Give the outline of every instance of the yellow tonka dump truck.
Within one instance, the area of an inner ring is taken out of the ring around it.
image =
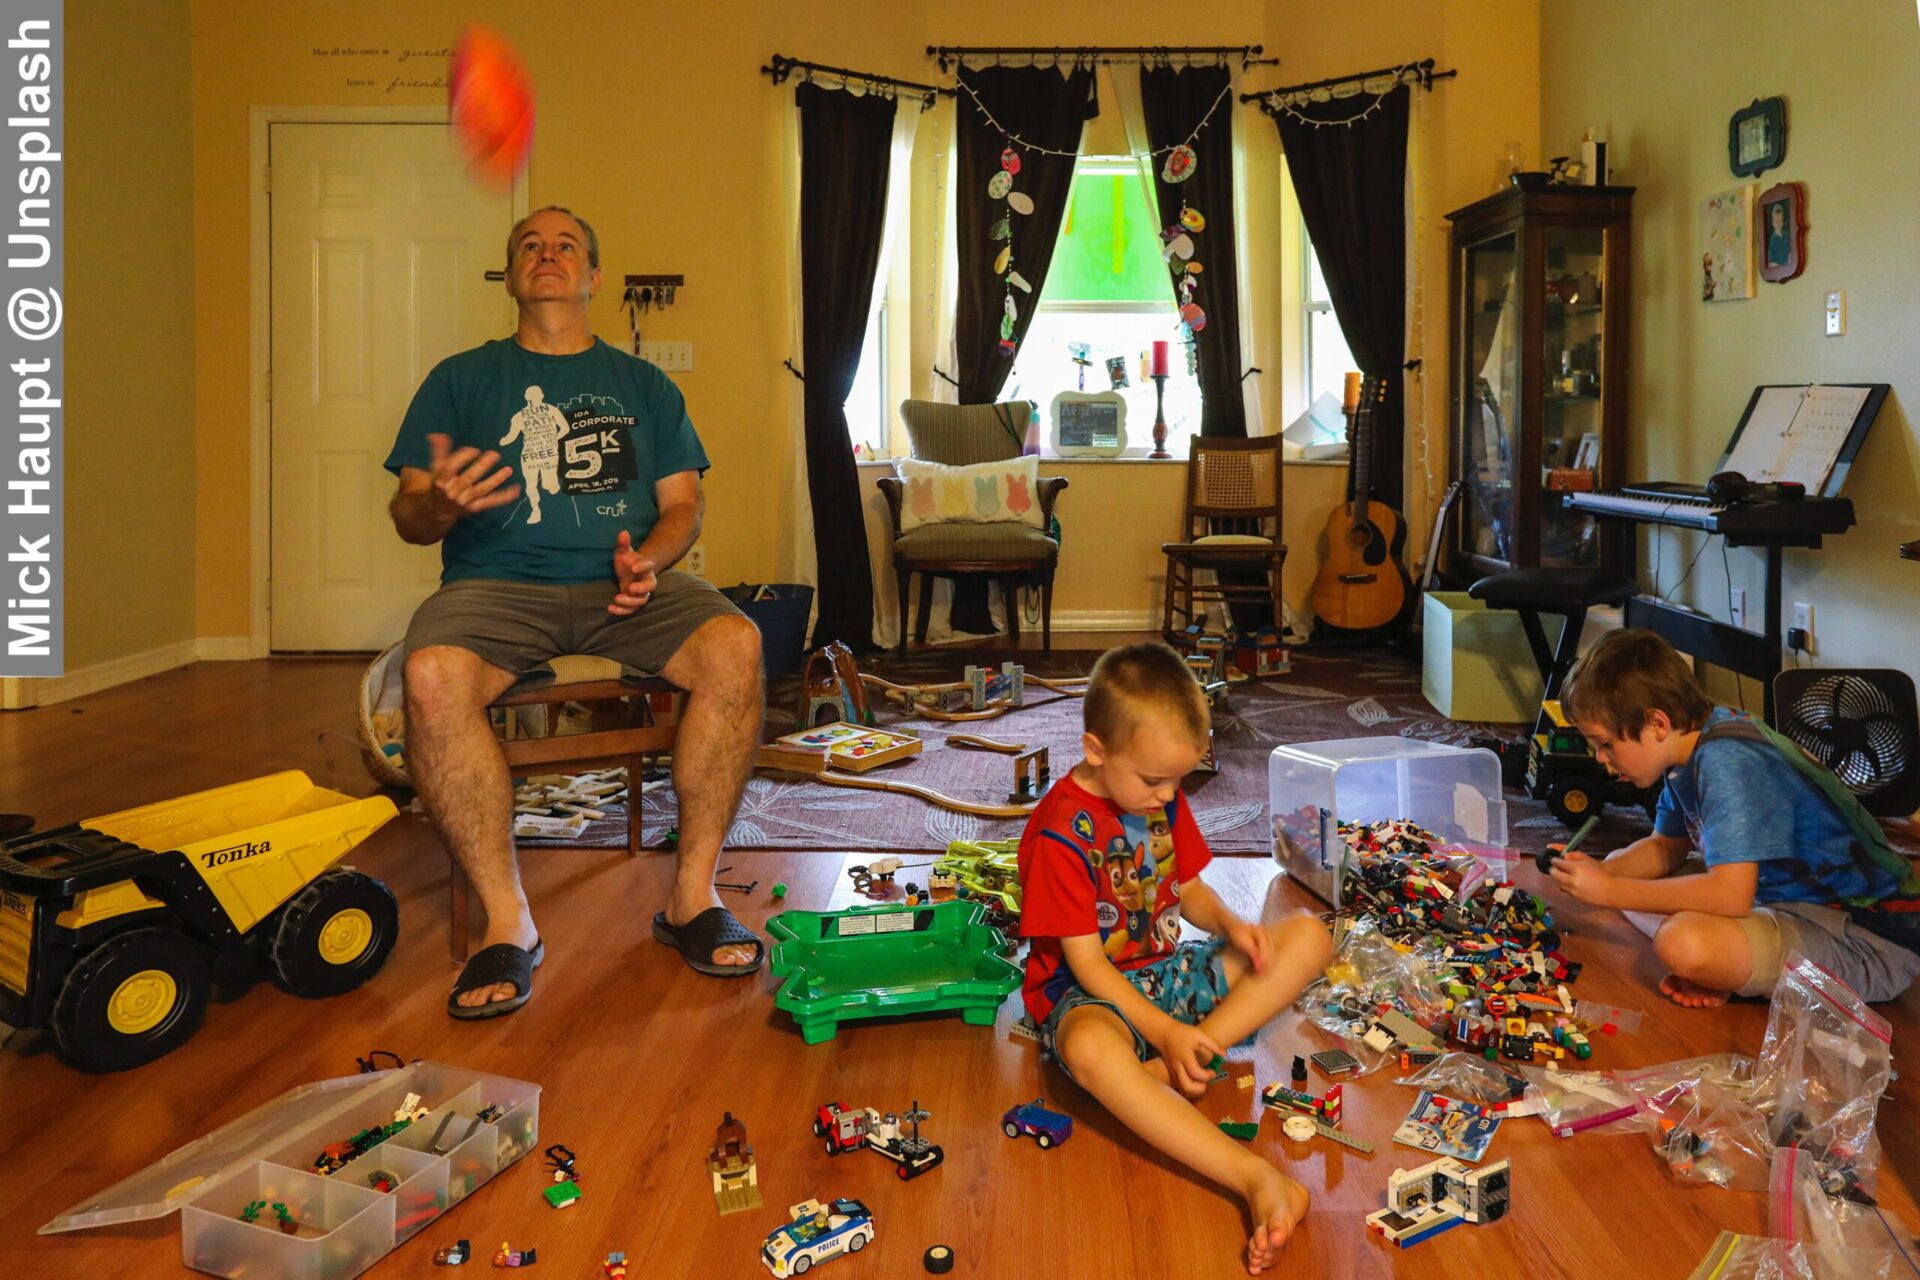
[[[362,840],[396,815],[395,806],[383,796],[360,800],[318,787],[302,772],[288,771],[0,842],[0,1019],[19,1028],[51,1028],[64,1058],[84,1070],[122,1070],[151,1062],[181,1045],[196,1031],[206,1010],[214,970],[225,976],[268,967],[289,991],[308,998],[337,995],[359,986],[380,969],[397,939],[398,915],[394,896],[383,882],[337,864]]]

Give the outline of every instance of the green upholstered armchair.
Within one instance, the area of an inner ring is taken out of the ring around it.
[[[900,653],[905,654],[911,578],[916,572],[922,576],[915,640],[924,644],[930,619],[932,578],[978,575],[1001,582],[1006,597],[1009,631],[1016,643],[1019,635],[1018,587],[1036,583],[1041,587],[1043,651],[1050,651],[1050,609],[1059,543],[1040,529],[1020,522],[926,524],[902,533],[903,484],[896,476],[876,480],[889,505],[893,528],[893,560],[899,597]],[[956,467],[1019,457],[1031,408],[1025,401],[992,404],[958,405],[906,399],[900,406],[915,458]],[[1050,526],[1055,500],[1069,482],[1063,477],[1041,477],[1036,485],[1044,523]]]

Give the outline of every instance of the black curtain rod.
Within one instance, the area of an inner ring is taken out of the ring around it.
[[[905,80],[895,77],[875,74],[785,57],[776,53],[760,71],[769,75],[773,84],[778,85],[787,80],[794,71],[815,72],[845,80],[910,90],[921,93],[953,96],[956,90]]]
[[[1065,57],[1075,60],[1118,57],[1127,58],[1185,57],[1239,55],[1243,66],[1280,64],[1278,58],[1262,58],[1263,44],[1236,46],[1051,46],[1047,47],[959,46],[926,46],[926,55],[936,58],[943,73],[951,63],[964,60],[967,56],[1022,56],[1032,58],[1050,56],[1056,60]]]
[[[1415,82],[1430,91],[1434,80],[1458,77],[1457,69],[1434,72],[1435,59],[1430,58],[1402,67],[1390,67],[1239,95],[1241,102],[1260,101],[1264,103],[1275,98],[1325,88],[1359,83],[1398,72],[1402,81]]]

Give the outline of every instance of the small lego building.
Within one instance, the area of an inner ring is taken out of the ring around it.
[[[717,1211],[722,1215],[760,1207],[762,1203],[753,1148],[748,1144],[745,1126],[725,1111],[707,1159]]]
[[[1463,1223],[1485,1225],[1506,1215],[1510,1196],[1510,1165],[1505,1159],[1479,1169],[1469,1169],[1455,1159],[1444,1158],[1416,1168],[1395,1170],[1390,1173],[1386,1207],[1366,1216],[1367,1227],[1398,1247],[1405,1249]]]

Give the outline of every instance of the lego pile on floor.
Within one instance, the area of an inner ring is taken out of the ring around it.
[[[1772,1239],[1724,1234],[1708,1255],[1715,1276],[1920,1274],[1868,1192],[1879,1158],[1874,1119],[1890,1079],[1890,1029],[1852,990],[1803,957],[1790,957],[1775,995],[1760,1058],[1716,1054],[1632,1071],[1571,1069],[1569,1061],[1589,1059],[1595,1036],[1631,1035],[1640,1015],[1571,997],[1581,967],[1560,952],[1560,936],[1547,905],[1473,853],[1452,848],[1409,821],[1340,824],[1347,850],[1338,909],[1327,917],[1336,934],[1336,960],[1299,1001],[1302,1012],[1346,1047],[1311,1057],[1322,1073],[1363,1075],[1397,1060],[1400,1083],[1423,1090],[1393,1141],[1445,1157],[1416,1169],[1394,1171],[1386,1208],[1368,1216],[1369,1227],[1403,1248],[1459,1224],[1493,1222],[1506,1211],[1511,1173],[1505,1160],[1477,1167],[1503,1119],[1537,1114],[1563,1139],[1594,1129],[1643,1132],[1677,1178],[1771,1194]],[[1329,1126],[1339,1124],[1338,1085],[1319,1100],[1301,1090],[1303,1066],[1296,1060],[1294,1089],[1271,1085],[1261,1095],[1267,1106]]]

